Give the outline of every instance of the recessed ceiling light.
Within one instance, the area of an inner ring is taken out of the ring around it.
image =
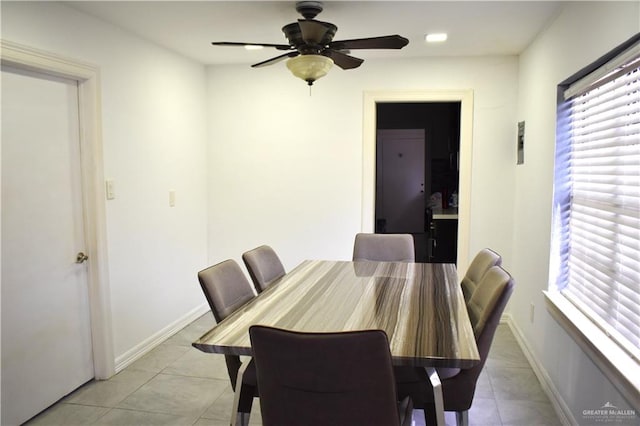
[[[244,48],[248,50],[259,50],[263,49],[263,46],[257,45],[244,45]]]
[[[447,40],[447,34],[445,33],[430,33],[425,36],[425,40],[430,43],[443,42]]]

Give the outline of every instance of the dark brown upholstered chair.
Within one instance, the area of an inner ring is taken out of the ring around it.
[[[501,256],[497,253],[489,248],[486,248],[479,251],[474,258],[468,268],[465,275],[462,280],[461,284],[464,296],[467,304],[470,299],[478,284],[489,269],[494,266],[500,266],[502,262]]]
[[[415,250],[413,236],[410,234],[374,234],[358,233],[355,238],[353,256],[354,261],[366,260],[375,261],[402,262],[415,262]]]
[[[371,330],[335,333],[302,333],[255,325],[249,330],[261,397],[260,402],[263,426],[299,426],[382,425],[389,426],[410,425],[413,406],[408,398],[399,406],[396,399],[392,362],[387,335],[381,330]]]
[[[255,297],[255,293],[238,264],[232,260],[227,260],[198,272],[198,279],[215,319],[219,323],[249,301]],[[257,385],[254,366],[252,361],[250,361],[243,376],[237,410],[238,420],[242,423],[247,423],[250,414],[254,396],[257,396]],[[233,355],[225,355],[225,359],[229,376],[232,386],[235,392],[238,372],[242,364],[239,356]]]
[[[260,293],[275,281],[285,275],[285,270],[279,258],[274,250],[269,245],[262,245],[252,250],[245,252],[242,257],[257,292]]]
[[[483,277],[468,304],[468,311],[475,335],[481,362],[472,368],[460,370],[456,375],[441,379],[444,407],[444,411],[455,411],[458,425],[468,424],[468,411],[472,404],[477,381],[487,358],[495,332],[502,314],[514,288],[513,278],[499,266],[493,266]],[[424,369],[412,367],[395,367],[396,380],[399,398],[410,396],[413,400],[415,407],[425,409],[426,424],[430,424],[433,419],[433,390],[428,377]]]

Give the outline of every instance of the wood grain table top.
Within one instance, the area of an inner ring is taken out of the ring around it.
[[[197,340],[193,346],[205,352],[241,355],[252,355],[248,330],[251,325],[258,324],[292,330],[310,332],[329,332],[372,329],[382,329],[387,333],[394,364],[430,367],[449,367],[468,368],[479,362],[479,354],[459,283],[454,264],[400,263],[390,262],[306,260]]]

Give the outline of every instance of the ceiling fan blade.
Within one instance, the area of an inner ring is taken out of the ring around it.
[[[330,49],[325,49],[322,54],[332,59],[336,65],[345,70],[359,67],[365,60],[358,58]]]
[[[330,43],[329,48],[339,50],[364,49],[401,49],[409,43],[408,39],[398,35],[389,35],[391,36],[386,36],[366,38],[334,41]]]
[[[234,42],[213,42],[210,44],[217,46],[256,46],[269,47],[273,47],[279,50],[289,50],[293,48],[289,45],[280,44],[260,43],[256,43]]]
[[[337,27],[331,23],[314,20],[300,19],[298,23],[303,41],[307,43],[323,45],[330,43],[337,29]]]
[[[286,58],[292,58],[297,56],[300,54],[296,51],[292,52],[289,52],[269,59],[252,65],[250,66],[254,68],[261,67],[271,65],[278,62],[283,60]]]

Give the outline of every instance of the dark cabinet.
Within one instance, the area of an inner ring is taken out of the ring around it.
[[[457,259],[457,248],[458,222],[457,218],[449,218],[439,219],[433,218],[430,223],[428,236],[427,251],[428,262],[433,263],[456,263]]]

